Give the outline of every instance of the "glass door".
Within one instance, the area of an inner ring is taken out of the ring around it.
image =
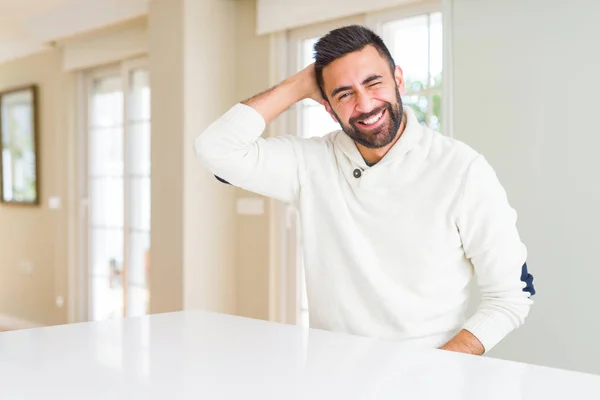
[[[87,286],[88,320],[99,320],[148,314],[149,298],[148,284],[150,239],[150,99],[149,72],[142,61],[134,63],[125,63],[113,68],[89,72],[87,81],[88,91],[86,141],[87,145],[86,200],[87,207],[86,222]]]

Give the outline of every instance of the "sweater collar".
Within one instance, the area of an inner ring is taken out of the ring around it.
[[[419,141],[423,134],[423,127],[418,121],[414,112],[410,107],[404,106],[404,117],[406,120],[406,126],[401,136],[398,140],[380,161],[375,165],[383,165],[397,160],[408,153]],[[335,145],[352,161],[366,168],[366,164],[359,151],[354,141],[345,132],[340,131],[335,140]]]

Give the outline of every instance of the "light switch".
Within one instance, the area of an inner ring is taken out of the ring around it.
[[[48,198],[48,206],[50,209],[54,209],[57,210],[61,208],[61,201],[60,197],[56,196],[53,196]]]
[[[241,215],[260,215],[264,214],[265,210],[265,205],[264,199],[256,197],[238,198],[236,205],[236,212]]]
[[[32,274],[34,270],[34,266],[33,262],[25,260],[21,261],[20,260],[18,267],[22,274],[27,275],[32,275]]]

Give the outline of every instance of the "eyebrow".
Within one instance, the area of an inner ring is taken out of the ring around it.
[[[342,86],[335,89],[331,92],[331,97],[335,97],[338,93],[348,90],[352,89],[352,87],[350,86]],[[362,82],[363,86],[375,80],[383,78],[382,77],[382,75],[372,75],[368,77]]]

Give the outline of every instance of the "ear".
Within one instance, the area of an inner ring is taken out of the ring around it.
[[[323,100],[322,103],[326,110],[329,114],[333,120],[334,122],[339,123],[339,122],[335,114],[332,109],[330,104],[327,100]]]
[[[406,92],[406,88],[402,70],[400,66],[396,66],[394,70],[394,77],[398,86],[399,91],[400,95],[404,95]]]

